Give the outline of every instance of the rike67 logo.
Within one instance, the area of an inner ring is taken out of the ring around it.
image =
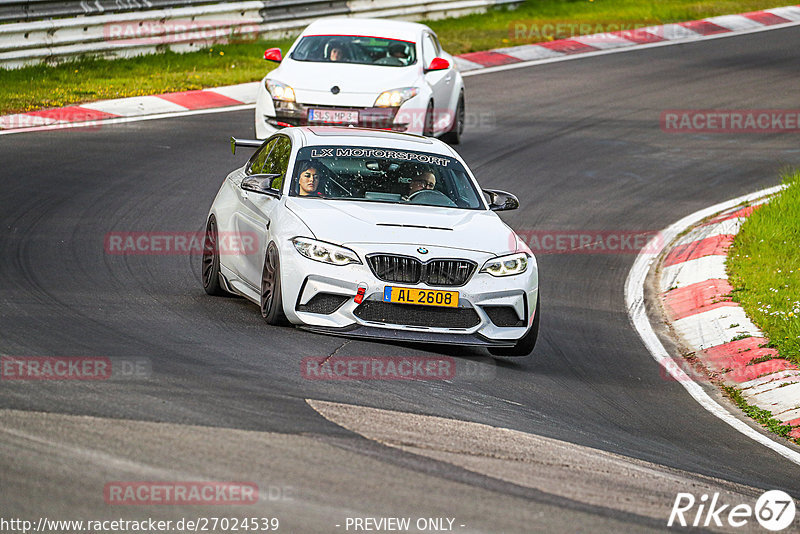
[[[785,529],[793,523],[796,511],[794,501],[791,496],[780,490],[772,490],[766,492],[759,497],[754,506],[744,503],[737,504],[725,503],[720,497],[720,493],[715,493],[711,496],[704,494],[698,499],[691,493],[678,493],[674,502],[667,525],[669,527],[677,526],[686,527],[730,527],[737,528],[744,527],[754,518],[764,528],[770,531],[780,531]]]

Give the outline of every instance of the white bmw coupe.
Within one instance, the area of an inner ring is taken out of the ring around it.
[[[317,332],[390,340],[483,346],[500,356],[523,356],[533,351],[539,325],[538,266],[528,246],[493,212],[519,207],[515,196],[498,190],[482,190],[462,159],[452,148],[438,140],[415,135],[356,128],[315,126],[285,128],[265,141],[232,140],[233,145],[258,147],[246,165],[227,175],[208,213],[201,277],[206,292],[212,295],[237,294],[258,303],[268,324],[290,323]],[[226,247],[233,235],[243,247]]]
[[[283,127],[307,125],[350,125],[440,137],[452,144],[458,144],[464,125],[465,112],[464,83],[451,56],[442,49],[434,32],[425,25],[391,20],[352,18],[330,18],[316,21],[306,28],[283,58],[280,48],[265,51],[264,58],[281,64],[265,77],[259,87],[255,112],[255,134],[261,140]]]

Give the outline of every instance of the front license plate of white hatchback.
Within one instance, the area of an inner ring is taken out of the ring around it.
[[[357,124],[359,119],[359,112],[357,111],[346,110],[310,109],[308,118],[309,122],[330,123],[337,123]]]

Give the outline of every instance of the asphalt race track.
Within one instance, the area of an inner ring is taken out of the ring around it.
[[[248,149],[231,156],[227,136],[252,137],[252,110],[80,129],[0,136],[0,222],[0,353],[9,356],[101,356],[147,360],[153,369],[147,378],[113,381],[3,381],[0,385],[0,508],[4,517],[81,519],[210,516],[276,516],[286,532],[345,532],[346,517],[452,517],[459,532],[630,531],[664,528],[676,493],[708,484],[751,498],[766,489],[781,489],[800,499],[800,467],[733,430],[696,404],[679,384],[667,379],[628,323],[622,287],[636,254],[540,254],[542,313],[541,334],[532,360],[496,363],[482,350],[363,342],[264,324],[256,306],[241,299],[207,297],[200,284],[200,256],[106,254],[103,239],[108,232],[199,231],[223,176],[248,157]],[[622,53],[467,77],[468,130],[459,149],[483,186],[514,191],[524,206],[503,216],[517,231],[657,231],[700,208],[776,184],[780,168],[800,164],[800,146],[794,134],[667,134],[659,126],[660,113],[669,109],[797,109],[799,27]],[[479,376],[443,381],[311,381],[300,376],[301,359],[336,354],[340,356],[448,355],[480,371]],[[263,497],[257,505],[228,507],[110,506],[103,499],[104,483],[139,480],[244,480],[257,482]],[[633,465],[660,474],[640,488],[625,470]],[[562,452],[528,473],[525,463],[555,450]],[[606,488],[605,499],[582,494],[581,472],[587,487]],[[463,421],[520,431],[512,436]],[[484,435],[478,444],[444,437]],[[386,410],[436,417],[418,419]]]

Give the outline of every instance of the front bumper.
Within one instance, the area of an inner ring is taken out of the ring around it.
[[[528,270],[523,274],[507,277],[495,277],[477,271],[492,255],[471,251],[456,251],[444,248],[428,247],[430,258],[468,259],[477,263],[478,267],[467,283],[457,287],[397,283],[379,279],[366,263],[361,265],[335,266],[313,261],[288,248],[282,261],[282,280],[284,311],[292,323],[311,329],[343,335],[416,342],[426,342],[484,346],[509,346],[525,335],[531,326],[538,296],[538,271],[535,259],[531,259]],[[459,308],[412,305],[383,302],[385,286],[390,286],[459,291]],[[393,245],[379,251],[417,257],[422,261],[428,260],[428,256],[420,257],[413,246]],[[367,253],[376,252],[347,244],[364,259]],[[359,303],[356,298],[361,287],[364,299]]]
[[[370,326],[357,325],[343,328],[336,328],[312,326],[300,326],[301,329],[323,334],[362,338],[380,341],[390,341],[412,343],[424,343],[482,347],[513,347],[515,342],[510,340],[492,340],[485,338],[479,334],[454,334],[434,332],[420,332],[416,331],[392,330]]]
[[[265,138],[281,128],[293,126],[324,125],[349,126],[389,130],[408,133],[421,134],[424,126],[426,106],[422,104],[423,100],[420,95],[410,99],[397,108],[384,108],[369,106],[339,105],[329,105],[295,102],[290,103],[273,100],[262,84],[258,94],[255,117],[256,134],[258,138]],[[358,122],[318,122],[309,120],[309,109],[358,112]]]
[[[324,125],[355,126],[368,128],[383,129],[405,132],[410,126],[406,123],[394,122],[399,108],[356,107],[315,105],[311,104],[289,103],[280,102],[273,117],[265,116],[264,120],[270,125],[277,128],[291,126]],[[358,112],[358,122],[310,122],[308,118],[310,109]]]

